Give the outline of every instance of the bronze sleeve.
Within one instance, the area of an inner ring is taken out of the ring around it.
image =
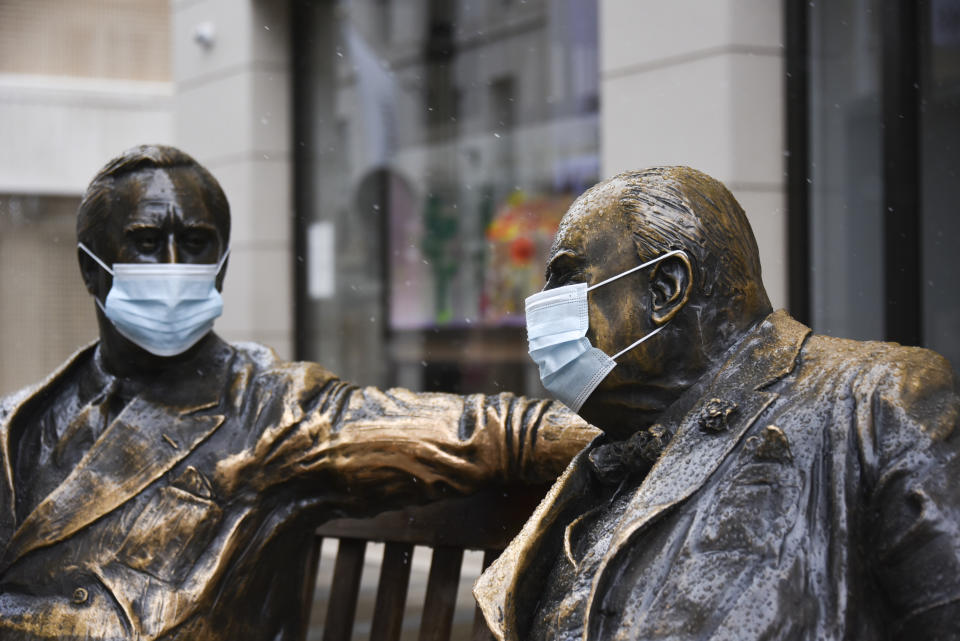
[[[955,391],[950,366],[940,357],[919,349],[907,351],[902,367],[892,367],[890,375],[880,383],[863,411],[871,414],[872,433],[862,441],[868,477],[873,477],[865,528],[872,565],[889,607],[894,639],[955,639],[960,612],[960,495],[957,484],[960,474],[960,402]]]
[[[256,466],[262,484],[296,483],[309,493],[321,493],[326,501],[352,513],[351,505],[365,510],[474,492],[484,487],[515,482],[545,483],[554,480],[576,453],[599,433],[558,402],[528,399],[507,393],[489,396],[414,392],[404,389],[381,390],[373,387],[358,387],[334,378],[314,380],[300,377],[281,407],[258,412],[260,439],[253,448],[247,462]]]

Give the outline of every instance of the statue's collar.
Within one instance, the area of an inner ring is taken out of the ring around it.
[[[213,333],[205,341],[202,347],[188,359],[173,363],[162,372],[129,378],[113,376],[104,366],[100,343],[96,344],[90,364],[91,375],[90,388],[94,394],[106,389],[109,384],[116,383],[116,391],[125,401],[140,396],[177,410],[205,407],[217,404],[224,391],[235,352],[231,346]]]
[[[731,377],[736,378],[739,388],[737,396],[742,392],[760,390],[786,375],[793,369],[797,353],[810,330],[790,317],[785,311],[779,310],[769,315],[750,329],[728,349],[721,365],[706,373],[665,410],[651,427],[637,431],[627,440],[607,443],[602,439],[596,442],[587,459],[591,468],[601,482],[608,484],[618,484],[625,475],[648,470],[655,464],[673,436],[676,425],[703,395],[704,391]],[[705,429],[724,429],[735,404],[720,398],[702,408],[699,418]]]
[[[93,352],[89,361],[85,372],[78,382],[78,390],[80,398],[87,402],[102,393],[116,382],[116,377],[109,373],[104,367],[99,342],[94,347]]]

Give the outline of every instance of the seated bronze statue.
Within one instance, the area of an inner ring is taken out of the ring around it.
[[[105,166],[94,178],[79,207],[77,225],[81,274],[97,305],[100,341],[78,352],[44,382],[0,401],[0,640],[44,639],[294,640],[302,627],[302,592],[315,525],[341,515],[363,516],[391,507],[464,493],[513,479],[549,483],[596,433],[559,403],[523,399],[510,394],[458,396],[359,387],[343,381],[316,364],[283,362],[265,346],[226,343],[210,330],[223,305],[220,295],[229,248],[230,218],[228,203],[216,180],[190,157],[174,148],[146,146],[130,150]]]
[[[746,640],[960,639],[960,405],[952,368],[942,357],[926,349],[819,336],[781,310],[773,313],[762,283],[756,243],[742,208],[720,182],[687,167],[666,167],[623,173],[592,188],[577,200],[563,218],[549,258],[545,290],[527,300],[528,339],[546,388],[606,433],[578,455],[504,554],[481,577],[474,590],[491,628],[500,640]]]

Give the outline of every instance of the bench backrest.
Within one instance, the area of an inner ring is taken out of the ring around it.
[[[445,500],[428,505],[387,512],[368,519],[340,519],[328,522],[318,529],[314,544],[312,564],[313,572],[304,596],[307,601],[304,611],[309,612],[323,538],[335,538],[339,541],[323,626],[323,641],[348,641],[352,638],[360,583],[368,542],[385,543],[374,605],[370,636],[371,641],[398,641],[402,628],[414,546],[428,546],[433,550],[419,632],[419,641],[449,641],[464,550],[483,550],[483,568],[492,562],[517,533],[547,489],[524,487],[485,492],[471,497]],[[472,641],[490,641],[492,637],[477,607],[474,614]],[[303,632],[303,639],[307,639],[308,623]]]

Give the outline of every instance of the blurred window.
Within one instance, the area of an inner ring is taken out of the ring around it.
[[[317,360],[344,377],[362,383],[462,392],[505,390],[544,394],[525,349],[523,298],[542,288],[545,259],[560,218],[575,196],[598,180],[599,164],[597,33],[597,3],[566,0],[544,0],[490,4],[437,0],[399,1],[295,2],[295,123],[299,241],[298,357]],[[332,282],[320,275],[332,269]]]
[[[2,0],[0,4],[0,73],[13,73],[110,78],[149,81],[169,81],[171,76],[169,30],[157,26],[169,24],[170,0]]]
[[[960,269],[960,254],[956,251],[960,222],[955,210],[960,192],[960,0],[928,0],[884,3],[877,0],[841,0],[809,4],[810,67],[809,170],[811,247],[810,265],[811,323],[817,332],[863,339],[884,339],[927,346],[945,355],[957,369],[960,365],[960,290],[955,281]]]
[[[813,327],[821,333],[859,339],[883,339],[883,234],[881,131],[881,95],[879,0],[843,0],[811,4],[811,106],[810,110],[812,255]]]
[[[921,24],[920,166],[921,170],[920,198],[922,209],[921,231],[923,334],[924,344],[948,356],[956,370],[960,370],[960,284],[956,281],[960,270],[960,214],[957,207],[960,202],[960,0],[933,0]]]

